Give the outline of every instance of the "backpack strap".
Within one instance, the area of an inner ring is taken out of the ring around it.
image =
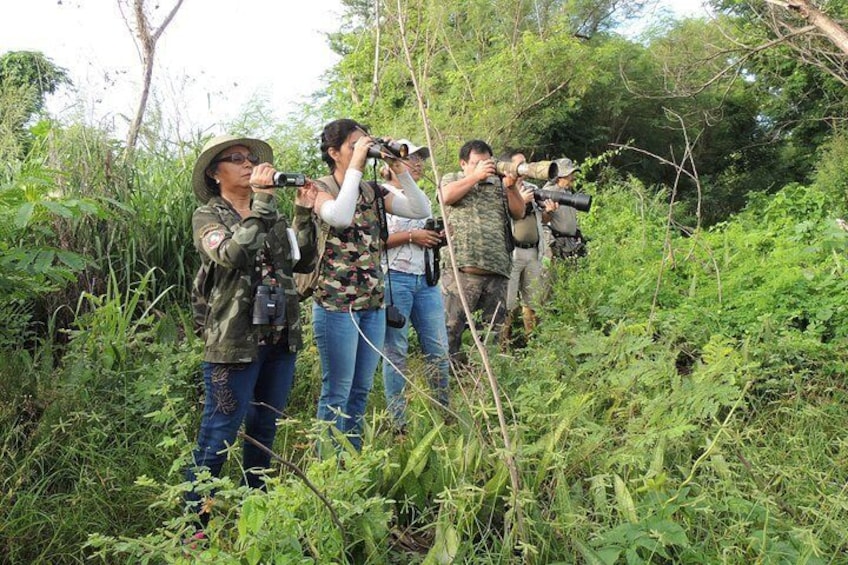
[[[327,223],[321,220],[313,209],[312,216],[312,220],[315,226],[315,231],[317,235],[317,245],[314,262],[311,270],[304,273],[294,272],[293,277],[298,294],[301,300],[311,297],[317,285],[328,239],[331,226]],[[313,181],[322,189],[335,197],[339,191],[339,187],[332,174]]]
[[[316,224],[316,229],[318,236],[317,259],[316,270],[319,269],[325,250],[326,244],[331,226],[319,218],[318,213],[313,210],[313,220]],[[331,175],[327,175],[313,182],[325,189],[330,194],[335,198],[341,190],[335,178]]]

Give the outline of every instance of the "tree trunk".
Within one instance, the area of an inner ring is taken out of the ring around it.
[[[381,37],[380,14],[380,0],[375,0],[375,4],[374,11],[376,34],[375,40],[374,59],[371,93],[370,98],[370,105],[373,106],[379,93],[379,69],[380,47]]]
[[[845,54],[848,55],[848,32],[841,26],[820,10],[808,0],[766,0],[768,3],[782,7],[797,13],[804,19],[821,31],[837,47]]]
[[[184,0],[178,0],[158,28],[151,32],[149,22],[144,9],[145,0],[133,0],[133,16],[135,23],[135,35],[141,54],[143,65],[143,80],[142,91],[136,113],[128,132],[124,156],[131,156],[134,151],[142,124],[151,87],[156,44],[164,31],[171,21],[182,4]]]

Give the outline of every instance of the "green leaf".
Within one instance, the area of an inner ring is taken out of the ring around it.
[[[32,258],[32,262],[30,266],[32,272],[42,274],[49,272],[52,267],[55,256],[55,252],[53,250],[45,249],[40,249]]]
[[[56,257],[61,263],[74,270],[80,270],[84,268],[86,264],[86,261],[84,257],[76,253],[65,251],[56,251]]]
[[[19,228],[24,228],[28,225],[31,218],[33,214],[34,208],[34,203],[30,202],[26,202],[19,207],[16,213],[15,218],[15,226]]]
[[[63,203],[48,200],[40,201],[40,204],[53,213],[62,217],[68,218],[72,218],[74,215],[71,209]]]
[[[574,542],[587,565],[614,565],[618,559],[622,549],[606,548],[599,551],[594,550],[585,543],[579,540],[574,540]]]
[[[426,465],[431,449],[433,443],[441,430],[441,423],[432,429],[428,433],[415,447],[410,454],[403,472],[390,491],[390,493],[394,493],[402,481],[407,475],[411,474],[416,477],[419,477]]]
[[[614,488],[618,511],[628,520],[632,523],[638,522],[638,520],[633,499],[626,485],[619,475],[616,474],[613,476],[614,480]]]
[[[436,533],[435,540],[423,563],[427,565],[449,565],[453,563],[459,549],[459,538],[457,530],[453,525],[444,523],[444,520],[440,520],[436,528]]]

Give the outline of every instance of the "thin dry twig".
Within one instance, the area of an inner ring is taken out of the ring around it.
[[[633,151],[649,156],[664,164],[672,166],[675,170],[676,174],[668,207],[668,212],[663,249],[663,256],[658,274],[650,312],[649,319],[653,321],[666,265],[669,260],[674,264],[674,251],[671,242],[672,228],[682,229],[673,217],[673,210],[678,191],[679,182],[682,175],[689,177],[695,183],[697,194],[696,212],[697,222],[695,229],[686,231],[692,236],[693,246],[686,258],[690,259],[696,246],[701,246],[706,249],[716,274],[718,290],[718,302],[722,303],[722,296],[721,275],[718,263],[712,251],[699,238],[701,223],[702,189],[692,150],[695,144],[689,137],[685,122],[680,115],[670,110],[665,111],[678,120],[684,139],[684,154],[679,164],[674,158],[670,160],[645,150],[627,145],[612,144],[616,147]]]
[[[520,497],[521,483],[517,465],[515,461],[500,395],[498,383],[491,366],[487,352],[475,324],[460,281],[450,230],[446,230],[447,247],[452,271],[459,290],[459,294],[474,343],[480,355],[491,389],[497,412],[499,425],[504,445],[504,458],[509,472],[512,489],[512,504],[514,509],[519,540],[526,539],[524,528],[524,518]],[[427,110],[413,62],[406,31],[402,1],[397,0],[397,20],[400,37],[408,70],[412,81],[428,145],[431,146],[432,140]],[[449,222],[449,214],[444,202],[440,186],[437,190],[437,197],[445,221]],[[434,157],[431,161],[435,179],[439,178],[436,160]]]
[[[315,494],[328,510],[334,523],[339,530],[342,540],[342,547],[347,548],[347,541],[346,532],[338,516],[329,500],[321,492],[310,480],[302,470],[295,464],[278,455],[255,439],[241,431],[237,434],[245,441],[262,451],[291,471]],[[347,562],[344,548],[342,552],[343,559]]]

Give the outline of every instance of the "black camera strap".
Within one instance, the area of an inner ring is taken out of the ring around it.
[[[396,310],[393,301],[392,291],[387,242],[389,237],[385,203],[385,190],[376,180],[367,182],[374,191],[374,199],[380,225],[380,237],[384,254],[386,259],[386,275],[388,290],[388,296],[389,308]],[[387,311],[387,317],[390,312]]]
[[[426,248],[424,250],[425,276],[427,284],[431,287],[437,285],[440,279],[440,255],[439,246],[436,246],[434,249]]]
[[[368,183],[374,191],[375,195],[375,203],[380,224],[380,238],[384,244],[383,246],[387,259],[387,241],[389,237],[384,194],[385,189],[375,181],[369,181]]]

